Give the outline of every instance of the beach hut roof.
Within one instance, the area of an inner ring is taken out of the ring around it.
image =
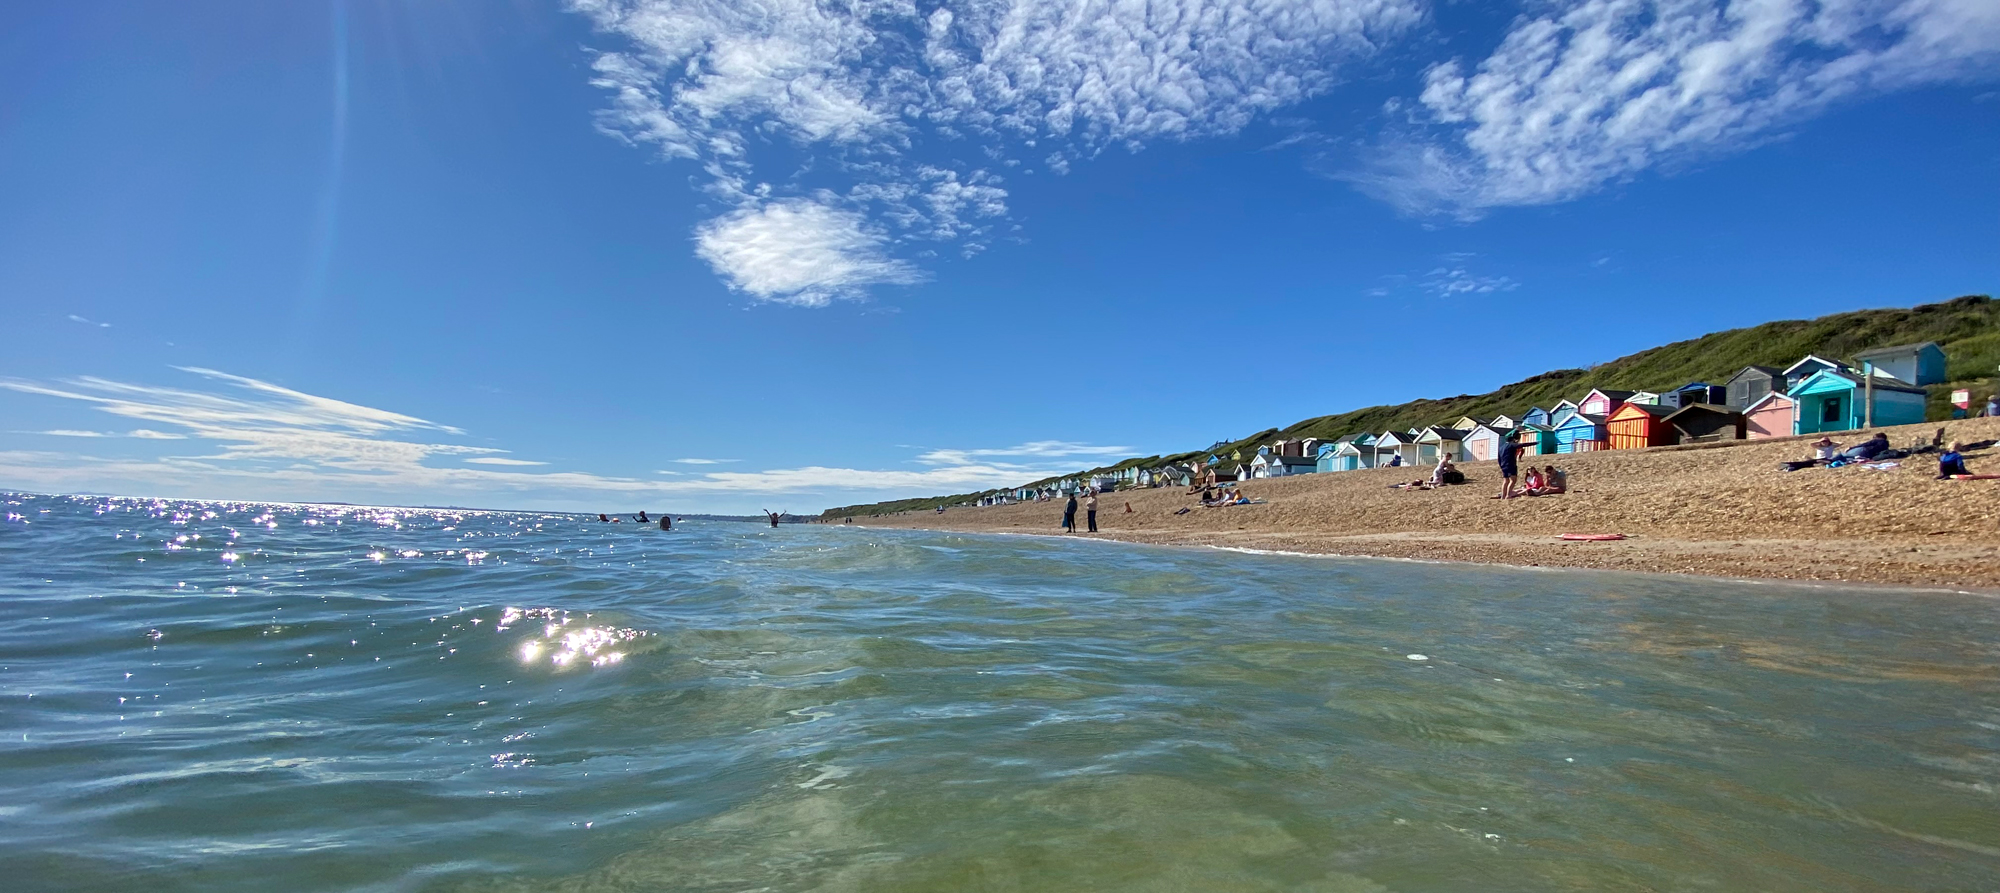
[[[1734,374],[1727,381],[1732,382],[1749,374],[1755,373],[1768,377],[1780,377],[1784,376],[1784,371],[1774,367],[1751,364]]]
[[[1795,404],[1796,400],[1784,392],[1774,390],[1751,404],[1743,410],[1746,414],[1757,410],[1765,404],[1774,400],[1781,400]]]
[[[1316,465],[1316,459],[1311,457],[1295,456],[1272,456],[1270,462],[1275,465],[1280,464],[1295,467],[1312,467]]]
[[[1637,391],[1599,388],[1595,388],[1589,393],[1602,395],[1614,402],[1626,402]]]
[[[1658,418],[1663,418],[1669,416],[1674,412],[1673,408],[1654,404],[1637,403],[1627,402],[1621,406],[1607,417],[1607,421],[1615,419],[1628,418],[1637,413],[1642,413]]]
[[[1549,410],[1552,415],[1564,409],[1569,409],[1574,410],[1580,405],[1575,401],[1565,399],[1556,403]]]
[[[1808,354],[1807,356],[1784,369],[1781,374],[1789,378],[1793,373],[1810,364],[1815,363],[1826,368],[1838,370],[1847,368],[1845,364],[1836,361],[1823,358],[1816,355]]]
[[[1420,439],[1431,438],[1439,440],[1462,441],[1467,432],[1460,429],[1441,426],[1429,426],[1420,435]]]
[[[1793,394],[1810,393],[1815,384],[1824,379],[1840,379],[1853,388],[1863,388],[1862,376],[1857,373],[1830,369],[1824,369],[1801,381],[1799,385],[1793,389]],[[1892,390],[1928,394],[1925,389],[1877,371],[1872,388],[1879,390]]]
[[[1587,426],[1602,426],[1606,420],[1606,416],[1593,414],[1575,413],[1560,425],[1555,427],[1562,428]]]
[[[1942,352],[1942,348],[1935,341],[1870,349],[1856,354],[1854,358],[1858,361],[1878,359],[1878,358],[1917,354],[1928,348]]]
[[[1475,427],[1472,431],[1467,433],[1468,438],[1483,430],[1504,437],[1510,437],[1520,426],[1514,425],[1481,424]]]
[[[1703,403],[1692,403],[1666,415],[1665,420],[1671,424],[1677,418],[1684,415],[1715,414],[1729,416],[1742,414],[1731,406]]]

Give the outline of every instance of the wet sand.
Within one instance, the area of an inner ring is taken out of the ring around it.
[[[1522,466],[1555,464],[1569,472],[1570,491],[1560,496],[1498,500],[1498,467],[1491,461],[1462,464],[1469,483],[1433,491],[1395,490],[1390,485],[1428,476],[1429,468],[1379,469],[1250,481],[1240,486],[1258,505],[1206,508],[1179,487],[1108,493],[1100,497],[1099,538],[1152,544],[1195,545],[1324,554],[1966,589],[2000,590],[2000,481],[1937,481],[1935,454],[1908,457],[1892,470],[1853,467],[1779,471],[1780,462],[1809,457],[1813,437],[1524,458]],[[979,532],[1059,534],[1060,501],[854,519],[857,525]],[[1948,441],[2000,439],[2000,419],[1973,419],[1885,429],[1894,447],[1905,447],[1943,427]],[[1968,453],[1972,472],[2000,473],[2000,448]],[[1569,542],[1555,538],[1562,533],[1619,533],[1629,538],[1618,542]],[[1866,438],[1849,431],[1834,439],[1848,445]]]

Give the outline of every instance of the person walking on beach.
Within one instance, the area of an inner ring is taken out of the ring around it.
[[[1522,448],[1521,442],[1510,438],[1503,438],[1500,444],[1497,458],[1502,480],[1502,489],[1500,495],[1492,498],[1501,499],[1510,499],[1515,496],[1518,475],[1517,456]]]
[[[1069,533],[1075,533],[1075,519],[1078,502],[1073,492],[1068,498],[1064,510],[1062,520],[1062,529]]]
[[[1087,530],[1091,533],[1098,532],[1096,520],[1098,504],[1098,498],[1096,492],[1092,491],[1088,496],[1085,504],[1087,516]]]

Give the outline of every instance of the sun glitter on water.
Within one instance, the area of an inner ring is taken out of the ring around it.
[[[572,624],[573,617],[569,612],[552,608],[526,608],[506,607],[495,629],[495,633],[505,633],[522,620],[541,622],[541,637],[522,643],[518,653],[524,664],[537,664],[544,660],[557,668],[585,664],[595,667],[604,667],[622,661],[626,653],[620,646],[649,635],[647,631],[621,627]]]

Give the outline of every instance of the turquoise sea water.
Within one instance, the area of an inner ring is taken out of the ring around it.
[[[1157,549],[1082,541],[712,523],[666,532],[569,516],[8,496],[0,534],[0,882],[5,890],[1314,891],[2000,891],[2000,602],[1981,597]]]

